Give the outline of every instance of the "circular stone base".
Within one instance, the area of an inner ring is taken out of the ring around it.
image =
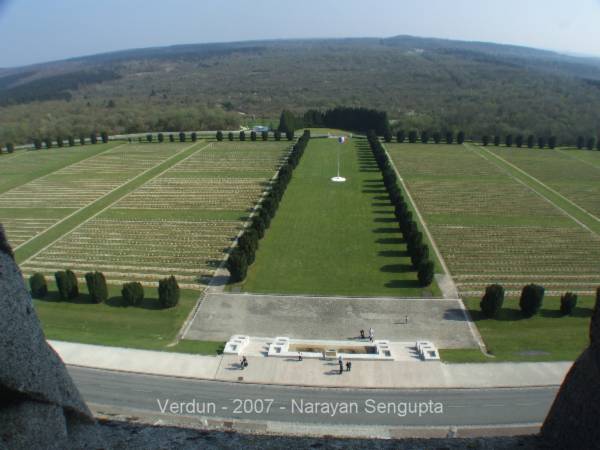
[[[331,177],[331,181],[336,182],[345,182],[346,180],[346,178],[337,176],[332,178]]]

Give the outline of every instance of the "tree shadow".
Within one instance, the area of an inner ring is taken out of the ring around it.
[[[385,283],[384,287],[395,289],[412,289],[419,288],[420,286],[418,280],[390,280],[389,282]]]
[[[51,303],[61,303],[84,304],[96,304],[92,300],[89,294],[84,293],[80,293],[76,298],[72,299],[62,299],[57,291],[49,291],[47,295],[43,297],[36,297],[32,296],[32,298],[41,301]]]
[[[404,239],[402,238],[380,238],[375,241],[376,243],[386,245],[401,244],[405,243]]]
[[[378,234],[401,234],[401,230],[399,228],[395,227],[380,227],[372,230],[373,233]]]
[[[392,206],[391,201],[387,201],[389,202],[374,202],[370,205],[373,207],[388,207]],[[388,198],[387,200],[389,200]]]
[[[384,217],[379,217],[374,219],[374,222],[379,223],[396,223],[398,222],[396,218],[394,217],[388,217],[382,218]]]
[[[386,257],[399,258],[408,257],[409,255],[407,251],[397,250],[385,250],[383,251],[379,251],[378,254],[380,256]]]
[[[413,272],[414,270],[413,266],[410,264],[404,264],[401,263],[397,264],[391,264],[385,265],[380,268],[380,271],[386,273],[402,273]]]
[[[462,322],[466,321],[466,318],[463,310],[459,308],[450,308],[445,311],[443,316],[444,320],[453,321],[462,321]]]

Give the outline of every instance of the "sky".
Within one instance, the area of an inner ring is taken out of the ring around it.
[[[515,44],[570,53],[600,56],[600,0],[305,0],[292,2],[283,0],[5,0],[0,0],[0,67],[11,67],[125,49],[192,43],[220,42],[267,39],[334,37],[388,37],[403,34],[418,36]]]

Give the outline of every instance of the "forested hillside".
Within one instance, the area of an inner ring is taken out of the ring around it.
[[[600,133],[600,59],[578,58],[520,47],[399,36],[388,39],[356,39],[252,42],[244,43],[193,45],[125,51],[0,71],[0,142],[27,142],[36,137],[77,135],[103,130],[113,133],[162,130],[234,128],[255,118],[274,124],[282,109],[301,114],[308,109],[325,109],[336,106],[362,106],[386,111],[394,128],[425,130],[465,130],[467,135],[526,134],[558,136],[560,142],[573,142],[578,135],[592,136]]]

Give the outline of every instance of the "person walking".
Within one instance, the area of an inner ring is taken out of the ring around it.
[[[339,361],[339,375],[343,374],[344,369],[343,364],[343,362],[341,361]]]
[[[360,332],[361,339],[363,339],[364,341],[365,337],[365,333],[364,329],[361,329]]]
[[[248,362],[246,357],[244,356],[243,356],[240,364],[241,368],[241,370],[245,370],[243,369],[248,366]]]
[[[369,338],[370,342],[373,342],[374,340],[374,330],[371,326],[369,329]]]
[[[346,371],[349,372],[351,371],[351,361],[347,361],[346,364]]]
[[[298,352],[298,361],[302,361],[303,360],[302,353],[300,352]]]

